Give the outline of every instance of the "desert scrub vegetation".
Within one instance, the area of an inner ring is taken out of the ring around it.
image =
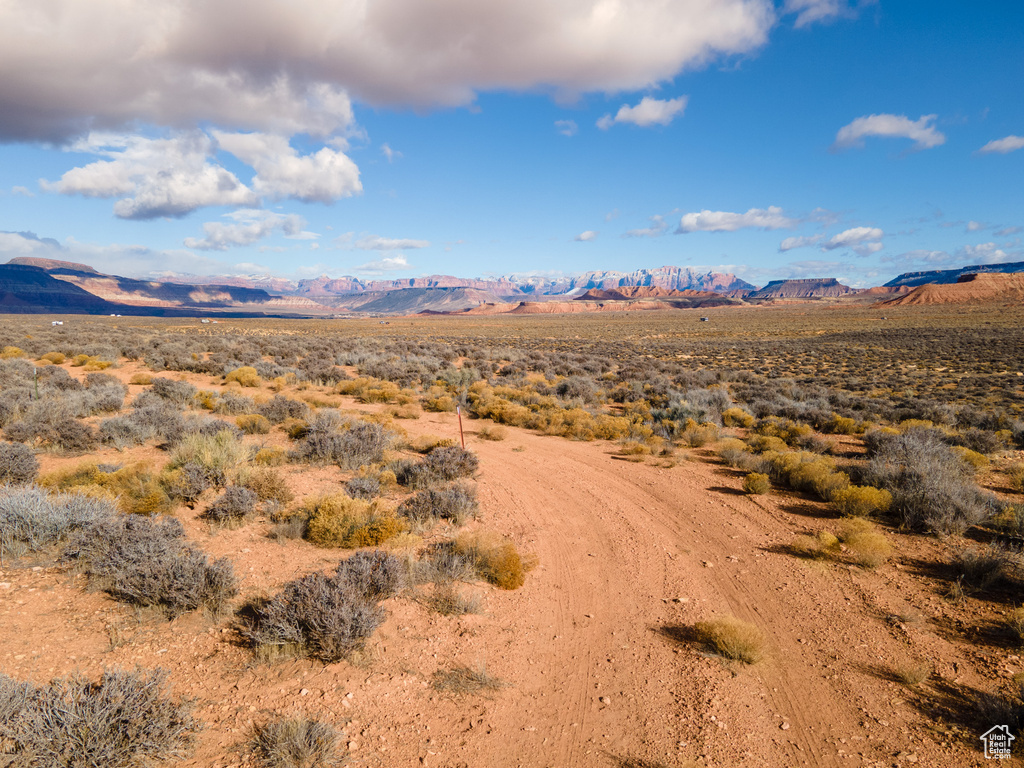
[[[305,427],[300,427],[294,434],[300,439],[292,454],[293,459],[313,463],[336,463],[340,468],[350,470],[382,461],[385,453],[395,442],[396,434],[379,424],[343,416],[335,410],[324,410],[317,413]]]
[[[841,516],[866,517],[884,514],[890,509],[892,502],[892,494],[887,490],[866,486],[852,485],[832,492],[829,503]]]
[[[249,744],[250,750],[259,768],[326,768],[340,764],[342,760],[340,740],[343,734],[332,725],[304,717],[275,719],[255,726]]]
[[[249,366],[242,366],[227,373],[224,378],[226,384],[235,383],[243,387],[252,388],[260,387],[263,382],[256,368]]]
[[[888,560],[892,553],[892,548],[884,534],[880,531],[868,520],[861,518],[849,518],[841,523],[837,533],[837,537],[844,549],[855,563],[869,569],[878,567]]]
[[[435,523],[439,520],[446,520],[457,526],[462,526],[476,515],[479,508],[475,489],[460,483],[452,483],[441,487],[425,489],[416,493],[402,502],[397,509],[397,514],[414,522],[427,525]]]
[[[20,557],[29,552],[38,552],[62,543],[78,531],[89,528],[98,521],[116,515],[117,511],[110,500],[85,496],[75,493],[51,493],[34,486],[16,487],[0,486],[0,561],[10,557]]]
[[[254,491],[244,487],[236,486],[228,486],[217,499],[212,502],[202,514],[202,517],[211,522],[223,525],[230,525],[240,523],[255,513],[259,499]]]
[[[451,545],[453,553],[471,564],[475,571],[476,575],[500,589],[513,590],[522,586],[525,582],[526,574],[537,564],[530,558],[524,558],[511,540],[493,531],[477,530],[460,534]]]
[[[765,641],[763,634],[756,626],[732,616],[726,616],[697,623],[693,629],[695,638],[721,656],[747,664],[756,664],[763,656]]]
[[[168,468],[172,470],[190,465],[201,468],[207,475],[212,486],[224,486],[239,468],[247,463],[251,454],[250,448],[241,442],[236,433],[226,427],[212,434],[197,432],[186,434],[172,452]]]
[[[218,613],[237,592],[237,583],[230,560],[223,558],[211,562],[206,555],[185,539],[182,524],[174,518],[153,518],[134,515],[116,515],[99,519],[76,531],[64,551],[64,560],[74,565],[88,576],[90,587],[104,591],[119,600],[141,606],[157,607],[171,617],[203,607]]]
[[[58,678],[43,687],[0,675],[0,738],[6,765],[48,768],[99,766],[106,768],[135,768],[161,761],[185,757],[190,751],[199,725],[192,716],[191,703],[174,698],[164,672],[139,670],[107,670],[96,682],[80,676]]]
[[[45,488],[63,491],[72,491],[109,500],[123,513],[145,515],[169,513],[173,508],[173,502],[165,487],[166,478],[157,475],[150,471],[148,464],[142,462],[127,466],[99,464],[89,461],[49,473],[39,478],[39,485]]]
[[[449,669],[439,669],[434,672],[431,679],[431,685],[434,690],[456,697],[474,694],[486,694],[496,692],[507,685],[504,681],[488,673],[485,665],[481,664],[474,668],[466,666],[456,666]]]
[[[275,597],[253,601],[239,612],[239,633],[263,660],[292,656],[309,657],[328,663],[342,660],[359,650],[385,619],[382,601],[396,594],[403,584],[404,568],[396,557],[380,551],[358,552],[341,562],[333,575],[316,572],[290,582]]]
[[[304,537],[316,546],[328,548],[355,548],[379,545],[406,529],[406,523],[396,515],[393,506],[380,499],[366,500],[352,497],[344,493],[337,493],[308,498],[293,515],[306,520]]]
[[[38,461],[31,449],[23,444],[0,442],[0,485],[13,485],[26,484],[32,482],[38,473]]]
[[[770,480],[767,474],[753,472],[745,475],[742,485],[744,491],[749,494],[754,495],[759,495],[768,493],[771,488]]]
[[[464,478],[471,478],[476,472],[479,466],[479,461],[475,454],[456,446],[442,446],[434,448],[419,462],[400,460],[389,465],[389,469],[394,472],[397,482],[402,485],[415,489],[427,488],[439,484],[448,483]]]

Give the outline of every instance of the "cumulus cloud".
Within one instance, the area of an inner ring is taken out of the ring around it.
[[[1024,136],[1009,135],[1001,139],[990,141],[977,151],[981,153],[997,153],[1004,154],[1024,148]]]
[[[643,127],[648,127],[654,125],[668,125],[675,117],[683,112],[689,97],[683,96],[675,99],[661,100],[650,97],[643,97],[639,103],[634,106],[622,105],[615,115],[607,114],[600,118],[596,124],[601,130],[606,130],[618,123],[628,123]]]
[[[650,216],[651,223],[649,227],[630,230],[625,233],[625,237],[653,237],[658,236],[664,233],[668,226],[663,217],[659,215]]]
[[[730,232],[745,228],[756,228],[766,230],[790,228],[796,225],[798,221],[785,215],[782,208],[774,206],[764,209],[753,208],[744,213],[705,210],[683,214],[676,235],[700,231],[713,232]]]
[[[837,133],[832,149],[839,150],[864,146],[864,138],[869,137],[884,137],[907,138],[914,141],[916,150],[936,147],[945,143],[946,137],[933,126],[938,115],[924,115],[914,122],[904,115],[882,114],[873,114],[860,117],[840,129]]]
[[[399,254],[393,257],[385,257],[379,260],[363,264],[354,268],[357,273],[372,275],[381,274],[386,272],[407,270],[411,267],[404,255]]]
[[[823,239],[823,235],[812,235],[810,236],[791,237],[783,240],[779,246],[779,251],[783,252],[799,248],[808,247],[816,245]]]
[[[596,239],[598,234],[596,231],[588,230],[581,233],[574,238],[575,241],[582,242],[587,242]]]
[[[870,241],[880,241],[884,235],[884,231],[878,228],[860,227],[855,227],[844,231],[830,238],[822,244],[823,250],[832,250],[843,248],[855,247]]]
[[[980,244],[963,246],[956,251],[957,257],[969,264],[998,264],[1018,261],[1024,258],[1024,253],[1019,249],[1008,252],[994,242],[989,242]]]
[[[267,237],[279,229],[287,238],[309,240],[315,239],[317,234],[302,230],[306,223],[301,216],[294,214],[285,215],[258,209],[242,209],[224,215],[231,223],[217,222],[209,222],[202,224],[205,235],[202,239],[186,238],[183,244],[187,247],[203,250],[226,250],[230,247],[249,245]]]
[[[220,147],[257,171],[252,183],[256,193],[277,199],[290,198],[310,202],[330,203],[340,198],[352,196],[362,191],[358,166],[342,152],[325,147],[309,155],[300,156],[285,136],[257,133],[228,133],[215,131],[214,135]]]
[[[559,134],[568,137],[575,136],[578,132],[578,124],[573,120],[556,120],[554,124]]]
[[[388,143],[383,143],[381,146],[381,151],[389,163],[403,156],[401,152],[390,147]]]
[[[70,150],[109,158],[69,170],[56,182],[40,181],[46,191],[103,198],[120,197],[114,206],[114,214],[124,219],[148,219],[160,217],[181,217],[198,208],[213,205],[252,206],[258,202],[258,196],[229,171],[211,161],[214,149],[212,141],[205,133],[195,131],[157,139],[121,134],[92,134],[70,146]]]
[[[426,248],[430,246],[430,242],[425,240],[415,239],[389,238],[373,235],[367,235],[354,242],[353,247],[362,250],[391,251],[392,250],[406,250]]]
[[[478,91],[546,89],[561,95],[649,88],[719,56],[748,53],[763,45],[776,18],[771,0],[667,0],[658,4],[639,0],[526,0],[516,3],[425,3],[420,0],[383,0],[371,3],[300,0],[138,1],[7,0],[0,7],[0,137],[7,140],[62,140],[94,130],[118,129],[141,122],[179,128],[204,123],[228,129],[291,135],[302,133],[324,136],[346,128],[351,123],[351,97],[375,106],[454,106],[471,104]]]

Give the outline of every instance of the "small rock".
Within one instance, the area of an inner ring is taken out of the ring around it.
[[[610,698],[606,696],[603,696],[599,698],[600,703],[607,705],[611,703],[611,702]]]
[[[359,747],[358,743],[354,741],[350,741],[346,744],[349,751],[357,751]]]
[[[781,731],[782,730],[787,730],[790,728],[790,724],[787,722],[783,722],[780,726]]]
[[[689,602],[689,598],[687,597],[678,597],[674,599],[674,602],[684,604]]]
[[[300,690],[300,696],[306,696],[310,693],[309,689],[304,688]]]
[[[704,567],[710,568],[715,567],[713,563],[709,561],[703,561],[702,563]]]

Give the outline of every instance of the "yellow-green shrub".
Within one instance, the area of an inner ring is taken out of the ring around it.
[[[792,549],[798,556],[814,559],[826,559],[834,556],[840,551],[840,543],[838,538],[833,534],[827,531],[821,531],[815,536],[798,536],[794,541]]]
[[[1024,463],[1020,463],[1009,466],[1006,473],[1011,487],[1017,491],[1024,491]]]
[[[701,447],[709,443],[715,442],[720,437],[720,430],[716,425],[708,422],[698,424],[691,419],[686,422],[685,427],[681,435],[682,441],[690,447]]]
[[[743,409],[739,407],[731,407],[722,411],[722,418],[724,426],[729,427],[733,427],[748,428],[754,424],[755,420],[754,416]]]
[[[236,417],[236,424],[245,434],[268,434],[271,430],[271,423],[264,416],[257,414],[246,414]]]
[[[769,452],[785,452],[789,446],[781,439],[775,436],[753,435],[748,438],[746,443],[752,452],[761,454]]]
[[[457,404],[455,398],[450,395],[445,389],[439,386],[432,386],[424,394],[422,401],[422,406],[424,410],[432,412],[455,412]]]
[[[320,547],[353,548],[378,545],[406,529],[406,522],[395,515],[394,510],[379,499],[367,500],[351,498],[344,493],[320,496],[307,501],[300,510],[309,517],[305,537],[313,544]]]
[[[285,464],[287,460],[287,452],[283,449],[276,447],[265,447],[259,449],[252,459],[253,464],[268,466],[279,466]]]
[[[885,562],[892,555],[892,548],[885,536],[880,531],[876,530],[873,524],[863,518],[849,518],[841,525],[838,537],[852,557],[858,564],[868,568],[874,568]]]
[[[743,484],[743,489],[746,493],[756,495],[764,494],[770,492],[770,481],[768,475],[761,473],[749,473],[744,477]]]
[[[963,446],[953,446],[952,450],[969,466],[976,471],[986,469],[990,463],[988,457],[983,454]]]
[[[844,516],[862,517],[885,513],[889,508],[892,502],[892,496],[889,491],[869,486],[859,486],[851,485],[835,492],[830,498],[830,502],[837,512]]]
[[[438,447],[452,447],[458,444],[456,440],[452,438],[444,438],[434,435],[426,435],[415,438],[409,442],[409,448],[418,453],[425,454]]]
[[[26,353],[22,349],[15,346],[4,346],[0,352],[0,359],[4,359],[21,358],[26,356]]]
[[[168,513],[173,509],[173,502],[163,488],[158,477],[153,474],[146,463],[139,463],[104,473],[95,462],[86,462],[69,468],[55,471],[41,477],[38,482],[40,486],[56,490],[81,492],[87,495],[103,497],[116,501],[119,510],[124,513],[146,515]]]
[[[501,589],[510,590],[517,589],[525,583],[525,575],[535,564],[523,558],[513,542],[492,531],[479,530],[461,534],[455,541],[455,552],[471,560],[482,578]]]
[[[697,623],[694,627],[695,634],[697,638],[723,656],[749,664],[755,663],[761,659],[765,642],[763,634],[756,626],[730,616]]]
[[[131,376],[128,383],[134,385],[152,385],[152,376],[145,373],[136,373]]]
[[[243,387],[260,387],[262,380],[255,368],[248,366],[243,366],[228,373],[225,377],[225,383],[235,382]]]
[[[236,469],[248,460],[250,451],[248,447],[241,443],[231,430],[225,429],[213,435],[193,433],[186,435],[172,453],[169,469],[173,469],[189,463],[197,464],[208,471],[216,484],[224,484],[232,475]]]
[[[243,467],[238,471],[235,481],[236,485],[246,488],[254,492],[260,501],[272,501],[280,505],[288,505],[294,498],[294,494],[289,488],[284,477],[277,471],[267,465],[257,467]]]
[[[821,431],[826,433],[833,434],[853,435],[863,431],[862,425],[858,427],[858,422],[852,418],[844,417],[837,414],[833,414],[829,421],[822,425]]]
[[[63,364],[66,360],[66,356],[62,353],[54,351],[43,355],[40,359],[51,363],[57,365]]]

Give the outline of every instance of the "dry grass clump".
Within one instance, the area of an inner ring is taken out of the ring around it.
[[[440,614],[447,616],[454,616],[470,614],[476,614],[481,612],[481,600],[478,594],[462,592],[450,580],[436,584],[427,601],[428,608]]]
[[[236,417],[235,424],[244,434],[268,434],[271,430],[271,422],[263,416],[258,414],[246,414]]]
[[[512,541],[492,531],[479,530],[462,534],[454,541],[454,553],[470,561],[480,577],[501,589],[512,590],[519,588],[525,583],[526,573],[534,567],[535,563],[521,555]]]
[[[1007,617],[1006,624],[1015,641],[1019,644],[1024,644],[1024,607],[1019,607],[1012,610]]]
[[[386,618],[380,602],[396,593],[403,583],[404,570],[396,557],[383,552],[359,552],[341,563],[333,576],[315,572],[286,584],[282,592],[272,598],[253,602],[240,612],[239,632],[261,657],[268,659],[284,656],[306,656],[330,663],[345,659],[360,648]]]
[[[117,599],[138,605],[159,607],[172,617],[204,606],[217,613],[238,591],[231,561],[224,557],[210,563],[207,555],[185,540],[182,524],[174,518],[152,518],[135,515],[121,515],[100,520],[77,532],[64,551],[65,559],[76,562],[88,577],[91,586],[107,592]]]
[[[132,385],[149,385],[153,383],[153,378],[151,375],[144,373],[136,373],[131,376],[128,383]]]
[[[409,448],[417,453],[426,454],[438,447],[453,447],[457,445],[457,441],[452,438],[444,438],[434,435],[425,435],[412,439],[408,444]]]
[[[837,556],[841,549],[839,539],[829,531],[821,531],[815,536],[798,536],[791,547],[794,553],[801,557],[820,560],[827,559]]]
[[[55,365],[61,365],[67,360],[66,356],[62,353],[54,351],[45,354],[40,357],[39,360],[48,362]]]
[[[280,507],[284,506],[292,502],[295,494],[290,490],[284,477],[280,472],[268,466],[256,466],[254,467],[242,467],[237,473],[235,479],[236,485],[247,489],[254,493],[259,502],[269,502]]]
[[[683,442],[690,447],[701,447],[718,440],[720,436],[720,430],[718,426],[712,423],[707,422],[698,424],[692,420],[688,420],[685,427],[680,436]]]
[[[0,741],[5,765],[47,768],[99,766],[106,768],[132,768],[187,756],[200,725],[191,716],[191,703],[172,699],[165,672],[107,670],[95,683],[78,675],[54,680],[48,685],[37,687],[30,683],[21,683],[0,674]]]
[[[765,641],[762,631],[755,626],[732,616],[728,616],[697,623],[694,627],[696,638],[724,657],[748,664],[754,664],[762,658]]]
[[[394,509],[379,499],[368,501],[351,497],[343,493],[324,495],[307,500],[300,509],[300,514],[307,519],[305,538],[316,546],[338,548],[355,548],[379,545],[406,529],[406,523],[395,515]]]
[[[481,694],[494,692],[506,686],[505,682],[487,672],[485,666],[481,664],[475,669],[464,666],[459,666],[446,670],[437,670],[432,676],[432,686],[436,691],[456,696],[475,694]]]
[[[749,494],[756,495],[764,494],[769,492],[771,488],[770,480],[767,474],[753,472],[745,475],[742,486],[744,491]]]
[[[153,474],[145,462],[122,467],[115,465],[102,465],[91,462],[85,462],[68,468],[57,470],[40,477],[39,484],[45,488],[62,491],[75,491],[96,497],[108,499],[116,504],[120,511],[126,514],[148,515],[169,513],[173,508],[173,503],[162,482],[163,478]]]
[[[899,666],[893,669],[893,675],[899,682],[908,687],[914,688],[927,680],[932,675],[932,668],[930,664],[926,663],[922,663],[914,664],[912,663]]]
[[[508,431],[503,425],[484,425],[477,430],[477,436],[484,440],[493,441],[502,441],[506,439],[508,435]]]
[[[1017,463],[1007,468],[1006,473],[1010,486],[1014,490],[1020,492],[1024,492],[1024,463]]]
[[[986,589],[1005,579],[1010,573],[1015,563],[1015,554],[998,543],[991,543],[982,547],[976,546],[968,546],[957,549],[953,554],[952,565],[956,580],[971,589]]]
[[[892,504],[892,496],[889,491],[868,486],[860,486],[853,485],[834,491],[829,500],[834,509],[843,516],[866,517],[887,512]]]
[[[877,530],[871,522],[863,518],[850,518],[843,521],[838,532],[838,539],[856,563],[867,568],[874,568],[879,566],[889,559],[892,553],[892,548],[884,534]]]
[[[237,470],[249,460],[250,449],[242,443],[231,429],[226,428],[213,434],[193,433],[186,434],[172,453],[169,468],[174,469],[189,464],[197,465],[207,471],[213,485],[224,486]]]
[[[248,366],[243,366],[232,371],[225,375],[225,383],[229,383],[234,382],[243,387],[253,388],[258,387],[263,383],[255,368]]]
[[[315,768],[339,765],[343,759],[338,755],[342,733],[330,725],[303,717],[273,720],[256,726],[249,746],[259,768]]]
[[[741,407],[731,407],[722,411],[722,421],[724,426],[731,427],[749,428],[755,423],[755,417]]]
[[[252,463],[267,466],[280,466],[287,463],[287,451],[277,447],[272,446],[260,448],[252,457]]]

